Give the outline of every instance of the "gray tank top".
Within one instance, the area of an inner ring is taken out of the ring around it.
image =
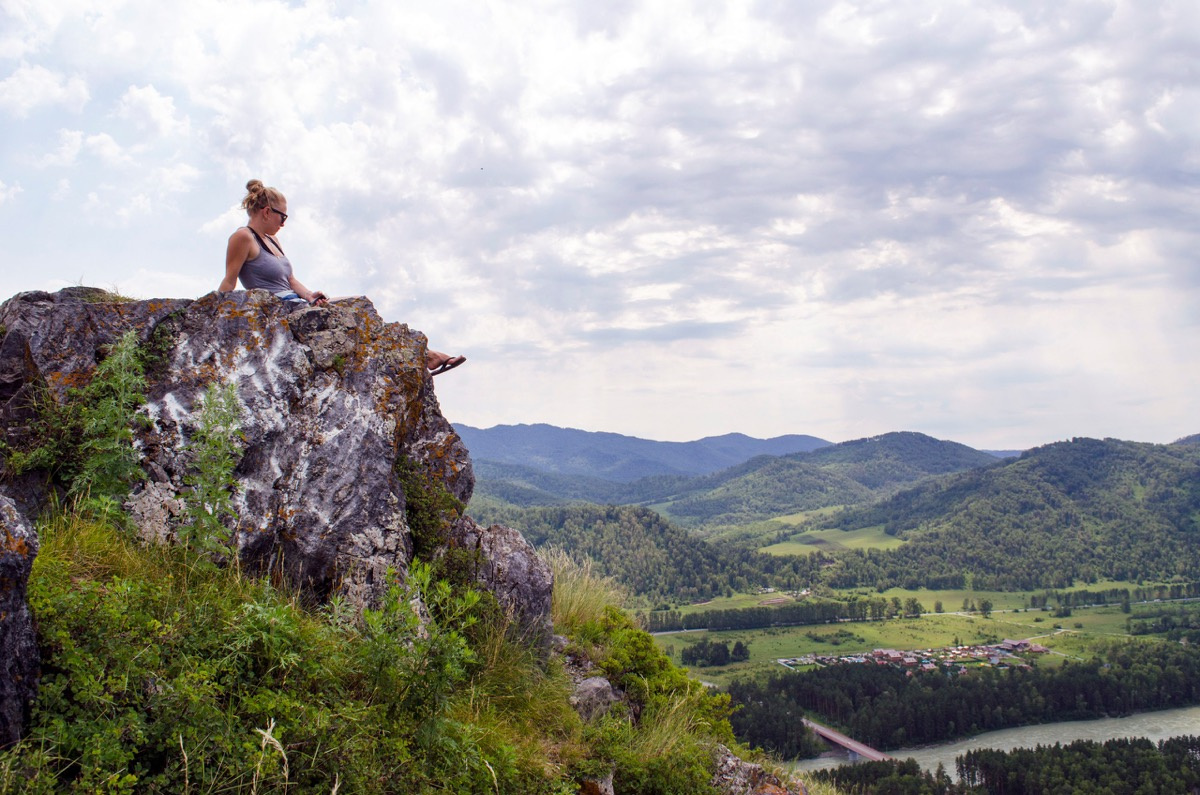
[[[262,238],[251,227],[247,227],[260,245],[260,253],[255,258],[245,261],[239,273],[239,279],[245,289],[266,289],[274,293],[292,290],[289,279],[292,275],[292,267],[287,256],[278,257],[269,251]],[[279,251],[283,253],[280,246]]]

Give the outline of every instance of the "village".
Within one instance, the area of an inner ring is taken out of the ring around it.
[[[876,649],[870,652],[838,656],[813,654],[792,658],[781,658],[776,661],[790,670],[812,665],[825,666],[848,664],[871,664],[894,667],[906,670],[928,672],[942,670],[962,673],[971,668],[986,667],[1029,668],[1028,664],[1022,655],[1048,653],[1048,648],[1030,641],[1007,639],[995,644],[959,646],[938,649],[900,651],[889,649]]]

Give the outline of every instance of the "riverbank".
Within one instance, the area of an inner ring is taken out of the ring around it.
[[[940,762],[952,777],[955,773],[955,759],[970,750],[989,748],[1007,751],[1016,748],[1030,748],[1040,745],[1066,744],[1078,740],[1092,740],[1097,742],[1126,737],[1143,737],[1155,742],[1180,735],[1200,735],[1200,707],[1187,707],[1137,714],[1119,718],[1060,722],[993,731],[970,738],[937,745],[905,748],[887,752],[898,760],[913,758],[927,771],[934,772]],[[830,753],[814,759],[800,760],[792,765],[796,771],[807,771],[830,768],[850,762],[844,752]]]

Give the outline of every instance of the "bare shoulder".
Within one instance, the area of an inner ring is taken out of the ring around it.
[[[230,237],[228,243],[228,250],[231,252],[244,252],[249,254],[253,254],[253,250],[258,246],[250,230],[246,227],[238,227]]]

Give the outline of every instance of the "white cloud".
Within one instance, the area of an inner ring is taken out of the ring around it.
[[[19,184],[10,186],[6,184],[0,179],[0,207],[12,201],[23,191]]]
[[[178,116],[173,98],[161,95],[152,84],[142,87],[130,86],[119,101],[116,112],[119,117],[130,120],[140,129],[164,137],[186,135],[188,127],[188,120]]]
[[[368,293],[389,319],[403,319],[471,357],[471,365],[437,386],[453,419],[478,424],[540,420],[676,439],[735,429],[765,435],[799,430],[838,439],[905,427],[1003,448],[1063,435],[1080,388],[1097,397],[1084,413],[1103,434],[1175,439],[1198,407],[1181,375],[1197,342],[1196,195],[1186,177],[1200,167],[1197,12],[1184,4],[980,2],[976,3],[736,0],[714,4],[628,0],[602,5],[556,0],[493,4],[454,0],[434,5],[247,2],[234,14],[214,0],[173,7],[136,0],[114,5],[4,2],[20,34],[0,33],[0,58],[23,59],[0,87],[0,109],[21,117],[0,155],[0,173],[25,191],[0,214],[0,229],[18,262],[43,262],[34,241],[54,236],[30,197],[84,198],[64,269],[86,261],[102,278],[188,296],[218,281],[225,239],[245,216],[236,206],[247,178],[258,177],[286,192],[292,217],[282,237],[302,281],[338,294]],[[147,245],[173,251],[178,273],[151,280],[134,265]],[[1121,313],[1151,344],[1133,356],[1125,329],[1097,319]]]
[[[86,82],[78,76],[69,77],[41,66],[23,63],[0,82],[0,109],[22,120],[37,108],[49,106],[61,106],[75,113],[81,112],[89,99],[89,92]]]

